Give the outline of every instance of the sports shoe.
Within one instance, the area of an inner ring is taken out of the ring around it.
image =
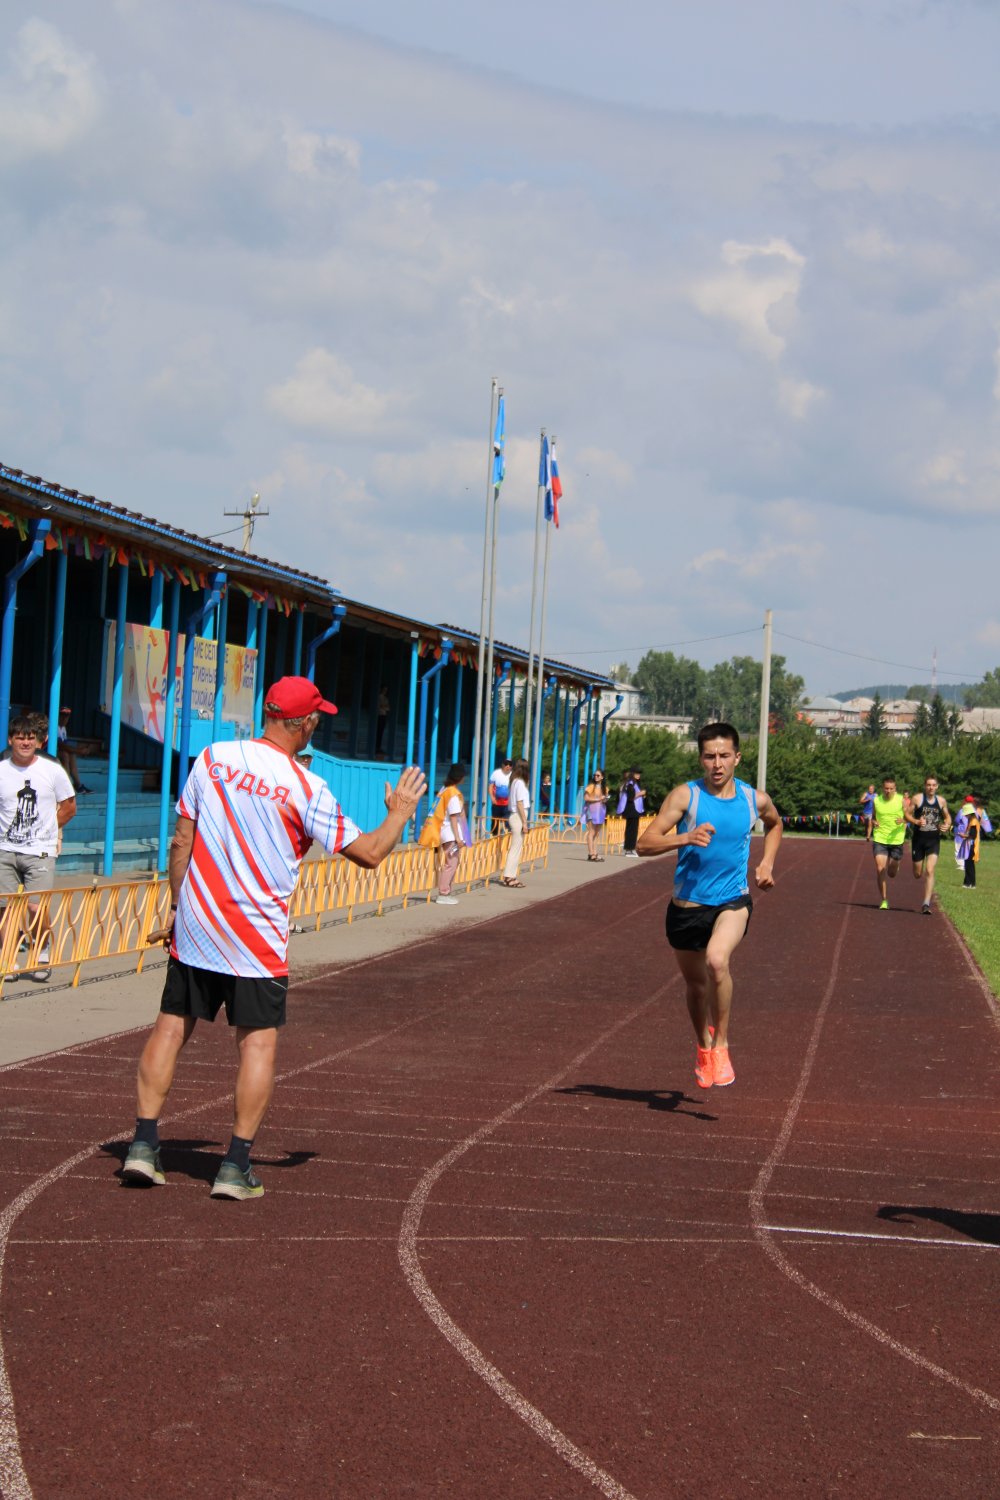
[[[29,977],[36,982],[46,982],[50,979],[51,971],[51,953],[50,944],[45,944],[38,956],[38,967],[31,971]]]
[[[695,1080],[699,1087],[706,1089],[711,1087],[714,1082],[713,1051],[697,1046],[696,1053]]]
[[[239,1200],[258,1198],[264,1194],[264,1187],[250,1168],[245,1173],[233,1162],[224,1159],[211,1189],[211,1197]]]
[[[735,1082],[735,1073],[731,1064],[728,1047],[715,1047],[710,1054],[712,1061],[714,1083],[718,1086],[727,1086]]]
[[[436,904],[455,905],[459,904],[458,899],[449,895],[438,895],[435,899]]]
[[[639,856],[637,850],[630,850],[625,852],[625,856],[623,857],[636,859],[640,857]]]
[[[883,900],[880,904],[879,910],[889,910],[889,904],[887,900]]]
[[[922,913],[928,915],[932,914],[932,908],[930,902],[925,902],[922,907]]]
[[[154,1148],[143,1142],[132,1142],[128,1152],[122,1170],[123,1180],[134,1184],[155,1185],[165,1185],[165,1176],[162,1170],[159,1147]]]

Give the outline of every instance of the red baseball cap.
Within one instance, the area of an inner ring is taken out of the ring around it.
[[[286,676],[275,682],[265,695],[265,710],[269,716],[281,719],[301,718],[319,711],[335,715],[338,711],[334,704],[324,699],[315,685],[308,678],[297,676]]]

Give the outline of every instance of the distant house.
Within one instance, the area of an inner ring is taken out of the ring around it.
[[[800,710],[801,717],[823,735],[838,734],[859,735],[863,732],[866,717],[873,704],[873,698],[860,696],[845,702],[831,697],[817,696],[803,699]],[[885,701],[883,707],[887,734],[902,738],[910,733],[919,705],[917,700],[898,699]]]
[[[964,733],[977,734],[1000,732],[1000,708],[976,707],[970,710],[960,711],[960,731]]]

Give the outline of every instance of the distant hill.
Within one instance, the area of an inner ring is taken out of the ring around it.
[[[915,696],[915,688],[923,686],[929,700],[932,695],[930,684],[887,683],[867,686],[831,693],[830,696],[844,702],[857,697],[873,697],[877,691],[883,700],[910,698]],[[964,706],[964,695],[967,690],[979,684],[962,683],[958,684],[939,685],[937,690],[945,702]]]

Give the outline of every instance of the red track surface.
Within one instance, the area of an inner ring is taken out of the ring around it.
[[[786,843],[776,891],[760,900],[738,961],[732,1048],[738,1083],[703,1095],[692,1082],[693,1043],[662,927],[667,864],[651,861],[566,896],[295,987],[281,1053],[282,1078],[256,1153],[268,1193],[258,1204],[213,1202],[207,1190],[229,1131],[232,1049],[224,1027],[202,1028],[183,1057],[164,1130],[167,1189],[124,1189],[117,1178],[140,1038],[123,1036],[7,1070],[2,1077],[0,1325],[9,1390],[0,1378],[0,1476],[5,1500],[148,1497],[544,1497],[833,1496],[984,1497],[1000,1493],[1000,1371],[996,1349],[1000,1036],[984,990],[943,918],[923,919],[908,871],[892,892],[911,909],[878,913],[866,849]]]

